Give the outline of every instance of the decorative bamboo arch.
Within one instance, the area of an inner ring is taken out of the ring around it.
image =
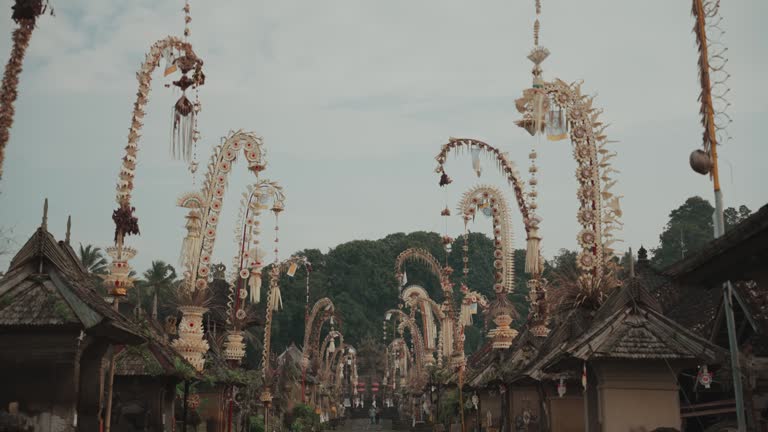
[[[593,107],[593,98],[581,93],[581,81],[570,85],[559,79],[549,82],[543,82],[541,88],[532,88],[525,90],[523,96],[516,101],[517,110],[523,114],[523,121],[519,122],[520,127],[525,127],[525,120],[533,118],[538,93],[542,92],[547,96],[543,101],[543,112],[547,112],[550,101],[558,108],[566,110],[570,139],[573,145],[573,153],[577,164],[576,177],[579,184],[577,195],[580,205],[576,218],[583,229],[577,234],[577,239],[582,249],[577,258],[577,264],[582,272],[580,280],[583,286],[594,286],[606,278],[613,281],[614,277],[615,265],[612,261],[613,253],[612,244],[618,240],[613,237],[613,232],[622,226],[620,219],[622,215],[619,201],[621,197],[615,195],[610,191],[617,181],[612,179],[612,174],[619,172],[611,166],[610,160],[615,157],[616,153],[607,149],[606,145],[610,142],[604,132],[607,126],[598,119],[602,111]]]
[[[447,280],[453,270],[449,267],[443,267],[435,257],[425,249],[421,248],[408,248],[398,255],[395,262],[395,275],[398,281],[402,283],[404,269],[403,268],[404,264],[409,261],[419,263],[425,265],[439,280],[444,291],[446,288],[446,282],[451,283]]]
[[[115,224],[115,242],[119,249],[122,245],[125,236],[139,233],[138,220],[133,214],[134,210],[131,203],[137,159],[138,145],[143,125],[144,109],[148,101],[152,74],[159,64],[164,52],[171,49],[177,50],[184,53],[185,68],[194,69],[192,80],[192,86],[203,85],[205,79],[202,69],[203,62],[194,52],[191,45],[178,38],[169,36],[154,43],[146,57],[137,75],[139,85],[135,102],[126,146],[116,191],[116,199],[118,207],[113,214],[113,220]]]
[[[322,312],[318,319],[315,321],[312,338],[310,344],[311,356],[315,359],[319,359],[320,349],[320,337],[322,328],[325,323],[333,320],[335,326],[337,324],[340,330],[342,326],[341,316],[334,310],[332,311],[327,310]]]
[[[344,338],[342,333],[336,330],[331,330],[322,341],[320,352],[323,358],[327,350],[331,340],[338,338],[340,347],[344,342]]]
[[[452,329],[446,329],[443,327],[445,323],[445,314],[440,305],[430,298],[427,292],[423,287],[416,285],[410,285],[404,289],[401,294],[401,298],[411,309],[411,318],[415,320],[415,312],[418,308],[422,313],[424,332],[423,338],[425,342],[425,347],[430,352],[438,347],[434,345],[434,340],[430,340],[427,334],[427,326],[431,324],[428,321],[430,316],[434,316],[439,322],[439,332],[437,336],[438,341],[442,341],[443,335],[445,331],[452,331]]]
[[[433,255],[423,248],[409,248],[397,256],[395,263],[395,275],[398,281],[402,283],[404,272],[403,266],[408,261],[419,263],[426,266],[439,280],[444,295],[443,306],[445,317],[442,319],[441,328],[446,329],[451,329],[450,332],[441,331],[441,340],[444,350],[441,354],[447,356],[454,355],[463,349],[459,335],[459,331],[455,325],[455,314],[453,302],[453,284],[450,280],[450,276],[454,270],[449,266],[441,266],[439,262]],[[438,362],[443,361],[438,355]]]
[[[395,338],[387,347],[388,359],[390,355],[394,357],[399,352],[402,354],[407,372],[409,372],[414,368],[408,366],[411,364],[410,359],[410,353],[405,340],[401,337],[399,338]],[[396,360],[393,360],[388,370],[389,370],[391,376],[393,389],[397,387],[396,376],[396,372],[399,366]],[[402,375],[406,373],[406,371],[401,370]]]
[[[263,348],[262,359],[263,364],[262,371],[262,375],[265,379],[270,369],[269,361],[271,350],[271,332],[273,312],[278,304],[274,299],[280,297],[280,290],[279,283],[280,275],[285,271],[293,264],[298,265],[305,262],[304,257],[292,256],[282,261],[274,263],[270,269],[269,274],[269,287],[267,295],[268,300],[266,310]]]
[[[466,227],[470,220],[474,219],[478,208],[482,205],[486,204],[490,206],[492,213],[492,221],[494,241],[494,257],[493,266],[495,270],[496,283],[494,285],[494,291],[498,294],[503,292],[510,293],[514,291],[515,276],[514,271],[514,255],[512,225],[507,202],[502,192],[493,186],[481,185],[472,188],[464,193],[458,207],[464,219]]]
[[[186,254],[185,263],[186,268],[185,281],[186,288],[191,291],[206,289],[210,272],[211,258],[216,237],[218,222],[228,178],[232,165],[237,159],[238,152],[242,151],[246,158],[249,170],[258,175],[266,166],[262,139],[251,132],[236,131],[231,133],[214,149],[201,191],[183,195],[177,202],[178,206],[190,209],[187,219],[188,237],[195,236],[199,239],[199,244],[194,242],[190,252]]]
[[[335,307],[333,303],[329,298],[325,297],[318,300],[313,306],[305,323],[303,346],[303,362],[309,364],[310,357],[312,353],[310,348],[314,330],[314,325],[319,313],[322,311],[329,311],[333,312]]]
[[[435,171],[440,174],[446,174],[445,165],[448,154],[452,151],[457,153],[464,148],[471,149],[476,148],[489,155],[491,159],[495,160],[500,171],[507,179],[515,194],[517,204],[523,218],[523,222],[527,233],[532,229],[538,226],[538,220],[532,217],[526,198],[525,191],[525,182],[520,179],[520,175],[514,163],[508,159],[507,154],[488,144],[482,141],[469,138],[450,138],[448,143],[444,144],[435,159],[437,160],[438,166]]]
[[[336,373],[333,374],[332,384],[334,387],[335,393],[338,397],[340,393],[342,382],[338,373],[339,367],[343,367],[343,362],[346,358],[352,360],[351,369],[351,380],[353,388],[355,388],[357,384],[357,360],[355,347],[345,342],[341,348],[344,353],[344,355],[339,356],[336,360],[335,367]]]
[[[417,306],[422,303],[425,303],[439,319],[444,319],[445,314],[439,304],[430,298],[429,295],[424,288],[418,285],[410,285],[404,289],[401,294],[401,298],[408,306],[412,307]]]
[[[272,204],[271,210],[281,212],[285,207],[285,195],[281,186],[276,182],[261,178],[256,184],[248,185],[246,195],[241,201],[241,206],[237,226],[243,228],[236,230],[235,242],[238,246],[237,253],[233,259],[228,295],[227,308],[227,323],[232,325],[234,331],[239,331],[246,314],[240,313],[248,296],[246,285],[251,288],[250,299],[251,303],[259,303],[263,261],[263,252],[253,244],[260,233],[258,218],[263,209],[271,208],[265,204],[271,200]]]
[[[423,339],[414,319],[400,310],[396,309],[389,309],[386,313],[391,315],[391,317],[396,317],[400,322],[397,326],[398,333],[402,336],[405,329],[408,329],[411,334],[413,343],[415,362],[415,374],[420,378],[424,370],[425,363],[424,358],[425,351]]]

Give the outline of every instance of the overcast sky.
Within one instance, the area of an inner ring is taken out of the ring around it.
[[[434,156],[450,136],[479,138],[505,150],[524,172],[532,139],[512,122],[519,118],[513,102],[530,83],[531,64],[525,57],[532,45],[533,1],[486,0],[479,2],[446,0],[192,1],[192,43],[204,62],[208,80],[200,92],[201,103],[199,159],[204,162],[221,136],[240,128],[264,136],[270,164],[263,176],[281,182],[287,192],[287,208],[280,220],[282,257],[302,248],[327,249],[347,240],[379,238],[389,233],[444,229],[439,214],[447,199],[453,209],[462,191],[480,182],[507,187],[489,162],[481,179],[473,178],[469,156],[450,159],[447,167],[455,180],[446,196],[437,185]],[[19,247],[40,223],[43,198],[50,198],[49,230],[62,239],[67,215],[73,215],[73,241],[108,247],[113,237],[114,190],[137,87],[135,73],[153,41],[182,32],[182,1],[53,0],[57,16],[41,18],[26,57],[0,192],[0,226],[13,229]],[[597,96],[610,139],[617,140],[619,183],[614,190],[624,195],[624,247],[655,246],[670,211],[694,194],[712,200],[711,182],[689,170],[688,154],[700,145],[696,54],[689,1],[647,0],[643,2],[544,0],[541,43],[553,53],[543,66],[545,79],[584,80],[583,91]],[[723,187],[727,206],[745,204],[754,210],[768,202],[765,131],[768,108],[768,31],[761,20],[768,15],[768,2],[761,0],[722,1],[729,61],[732,141],[721,147]],[[184,163],[169,159],[170,110],[175,99],[159,72],[155,74],[140,147],[134,200],[143,234],[127,242],[140,250],[134,265],[141,272],[154,258],[176,263],[184,231],[184,210],[174,206],[177,196],[194,188]],[[545,142],[540,151],[540,205],[545,256],[576,245],[576,180],[569,142]],[[233,169],[215,251],[216,258],[228,264],[235,251],[233,233],[240,194],[254,178],[241,162]],[[10,50],[10,0],[3,0],[7,12],[0,21],[0,58],[4,65]],[[513,208],[518,247],[523,247],[520,214]],[[463,227],[459,217],[454,215],[448,229],[455,237]],[[487,223],[476,228],[490,233]]]

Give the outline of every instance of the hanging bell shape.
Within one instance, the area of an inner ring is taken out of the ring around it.
[[[516,125],[526,130],[532,136],[536,136],[536,123],[532,117],[528,116],[520,120],[515,121]]]
[[[334,352],[335,352],[336,348],[335,343],[335,339],[332,338],[328,346],[327,351],[330,354]]]

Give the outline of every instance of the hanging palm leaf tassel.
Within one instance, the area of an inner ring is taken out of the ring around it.
[[[536,228],[532,228],[528,234],[525,268],[526,273],[537,275],[541,273],[541,266],[539,257],[540,255],[540,245],[541,239]]]
[[[248,282],[251,303],[255,304],[260,302],[261,289],[262,283],[261,270],[255,268],[251,270],[251,276]]]
[[[279,311],[282,307],[282,301],[281,294],[279,286],[275,286],[272,290],[270,294],[271,294],[268,302],[268,306],[274,311]]]
[[[174,106],[172,110],[173,127],[172,129],[171,150],[172,156],[176,159],[182,159],[185,161],[190,161],[192,156],[192,149],[195,120],[195,113],[194,106],[184,93]]]

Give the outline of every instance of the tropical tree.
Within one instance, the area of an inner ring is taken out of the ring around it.
[[[135,281],[135,305],[144,307],[151,308],[153,304],[157,304],[159,298],[160,304],[165,305],[169,304],[174,287],[177,281],[177,274],[173,266],[161,260],[153,260],[149,269],[142,274],[143,279]]]
[[[12,236],[13,234],[12,230],[8,228],[0,227],[0,257],[11,253],[11,247],[13,244]]]
[[[0,179],[2,178],[5,147],[8,143],[15,110],[13,105],[18,95],[18,84],[24,58],[38,17],[46,12],[47,6],[47,0],[16,0],[12,8],[12,19],[19,25],[12,33],[13,45],[0,87]]]
[[[79,256],[80,260],[89,273],[96,275],[105,275],[108,271],[108,262],[102,251],[99,247],[95,247],[91,245],[84,246],[80,243],[79,250]]]
[[[724,221],[726,232],[746,219],[753,213],[746,205],[741,205],[738,209],[731,207],[725,209],[723,213],[724,217]]]
[[[670,212],[669,220],[659,238],[660,242],[658,247],[652,250],[653,255],[652,264],[659,268],[664,268],[692,253],[700,249],[714,238],[714,228],[713,221],[714,207],[706,200],[697,196],[686,199],[684,204]]]

